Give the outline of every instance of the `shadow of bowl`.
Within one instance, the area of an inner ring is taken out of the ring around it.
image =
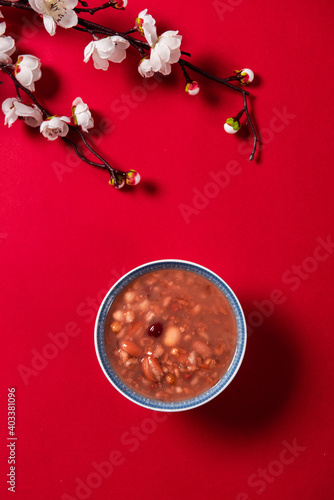
[[[248,341],[245,357],[242,365],[236,378],[219,397],[203,406],[193,410],[191,415],[204,425],[214,426],[217,433],[226,433],[226,427],[235,432],[248,434],[258,432],[278,418],[280,413],[288,403],[296,383],[299,371],[299,358],[294,343],[293,334],[276,313],[269,318],[265,319],[263,325],[255,329]]]

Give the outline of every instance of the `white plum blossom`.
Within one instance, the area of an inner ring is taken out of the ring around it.
[[[7,98],[2,104],[2,110],[5,115],[5,125],[7,124],[9,128],[18,118],[23,118],[26,124],[34,128],[39,127],[43,120],[43,114],[35,104],[30,104],[28,105],[21,102],[16,98]]]
[[[167,31],[160,36],[157,41],[152,48],[150,58],[152,66],[152,70],[155,72],[159,72],[165,75],[170,74],[171,70],[171,64],[176,63],[179,61],[181,54],[180,48],[182,37],[181,35],[178,35],[178,31]]]
[[[70,123],[70,118],[63,116],[54,116],[47,118],[40,126],[40,131],[47,139],[52,141],[57,139],[59,136],[64,137],[68,134],[69,130],[68,123]]]
[[[87,133],[89,129],[94,127],[94,121],[91,115],[88,105],[84,103],[80,97],[78,97],[73,101],[72,106],[72,113],[75,124],[80,126],[83,131]]]
[[[13,38],[9,36],[2,36],[5,31],[6,26],[2,26],[6,24],[1,22],[0,26],[1,30],[0,43],[0,62],[4,64],[12,64],[12,60],[10,56],[14,53],[16,49],[15,46],[15,42]]]
[[[155,24],[156,22],[152,16],[147,14],[148,8],[139,13],[136,22],[140,33],[144,36],[151,47],[156,43],[158,37]]]
[[[2,104],[2,110],[5,115],[5,119],[4,124],[9,126],[7,127],[11,127],[13,123],[17,120],[18,117],[15,110],[14,103],[19,101],[15,98],[7,98]]]
[[[147,14],[147,9],[144,10],[140,12],[137,18],[137,25],[140,32],[145,37],[151,48],[150,56],[143,59],[138,66],[138,70],[141,75],[147,78],[153,76],[154,73],[159,72],[165,75],[171,74],[171,64],[177,63],[179,61],[181,54],[180,48],[181,44],[182,36],[178,34],[178,31],[167,31],[158,38],[155,23],[153,16]]]
[[[17,79],[24,87],[33,92],[34,92],[35,88],[34,82],[38,81],[42,75],[40,67],[41,67],[41,63],[40,59],[34,56],[30,55],[23,55],[19,56],[17,62],[15,66],[15,75]]]
[[[120,36],[116,35],[106,37],[99,40],[90,42],[85,48],[84,53],[84,62],[87,63],[91,56],[94,63],[94,67],[97,69],[107,70],[109,66],[109,62],[121,63],[126,57],[126,49],[130,46],[129,42]]]
[[[8,56],[12,55],[15,51],[15,42],[13,38],[9,36],[1,36],[0,39],[0,53],[7,54]]]
[[[43,22],[45,28],[52,37],[55,33],[57,24],[58,25],[64,28],[70,28],[77,25],[78,21],[78,17],[73,9],[78,5],[78,0],[28,0],[33,10],[43,16]]]
[[[151,62],[149,58],[145,57],[140,62],[138,66],[138,70],[141,76],[147,78],[151,77],[154,75],[154,71],[153,71]]]

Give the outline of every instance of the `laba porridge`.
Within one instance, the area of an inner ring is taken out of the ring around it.
[[[167,269],[147,273],[128,284],[116,298],[109,311],[106,324],[105,341],[108,357],[114,369],[125,384],[138,393],[150,398],[170,402],[188,399],[201,394],[216,384],[227,370],[233,358],[237,340],[237,328],[235,318],[229,302],[220,290],[208,280],[193,272],[175,269]]]

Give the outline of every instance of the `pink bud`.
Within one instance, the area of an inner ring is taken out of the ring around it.
[[[127,0],[117,0],[113,2],[115,8],[120,9],[124,9],[127,5]]]
[[[185,87],[185,91],[190,95],[193,96],[198,94],[200,90],[199,84],[195,81],[191,81],[193,82],[188,82]]]
[[[140,182],[141,178],[140,174],[134,170],[129,170],[131,171],[126,172],[126,183],[131,186],[137,185]]]
[[[124,178],[122,176],[118,175],[116,175],[117,181],[117,189],[120,189],[124,187],[125,183]],[[115,182],[114,178],[112,178],[109,180],[109,184],[115,187]]]
[[[247,68],[245,68],[241,70],[236,70],[235,72],[238,76],[239,77],[239,81],[244,85],[251,83],[254,79],[254,73],[251,69]]]

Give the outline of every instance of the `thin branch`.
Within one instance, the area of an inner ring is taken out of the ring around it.
[[[192,80],[189,75],[185,68],[185,65],[179,62],[180,65],[186,81],[188,83],[192,82]]]
[[[255,155],[256,147],[257,147],[258,139],[256,131],[249,113],[247,104],[247,100],[245,95],[243,95],[244,105],[244,110],[247,117],[248,122],[252,131],[254,139],[253,144],[253,148],[249,158],[249,160],[253,160]]]
[[[80,149],[79,145],[78,145],[73,141],[67,137],[61,137],[61,139],[66,143],[70,145],[75,151],[78,157],[83,161],[91,165],[92,166],[104,169],[108,168],[107,167],[96,162],[94,162],[86,158]]]
[[[44,116],[44,117],[51,116],[52,116],[47,109],[42,106],[37,100],[32,92],[21,84],[11,72],[5,64],[1,63],[0,64],[0,69],[9,76],[12,80],[15,86],[17,93],[19,88],[20,89],[28,95],[28,96],[33,102],[40,110]]]
[[[96,12],[102,10],[109,8],[109,7],[116,8],[115,6],[115,2],[111,0],[105,3],[100,6],[94,8],[84,7],[77,7],[73,9],[76,13],[84,13],[86,12],[92,15]]]
[[[185,59],[181,59],[178,61],[181,66],[185,66],[203,76],[211,80],[226,86],[232,89],[245,95],[249,95],[249,92],[242,89],[234,85],[229,83],[230,78],[223,79],[209,73],[202,69],[195,66],[187,61],[183,60]]]
[[[14,2],[6,0],[1,0],[0,3],[1,6],[8,7],[12,7],[27,10],[33,11],[34,12],[30,5],[28,3],[18,2]]]

